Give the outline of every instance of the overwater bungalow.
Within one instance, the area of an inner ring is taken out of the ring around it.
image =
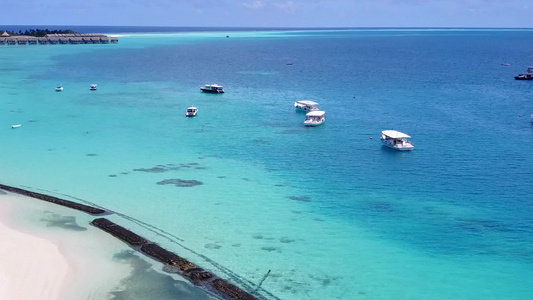
[[[48,34],[43,37],[26,36],[20,35],[15,36],[11,36],[6,32],[0,35],[0,45],[6,44],[11,45],[15,45],[17,44],[22,45],[29,44],[33,45],[42,44],[101,44],[118,43],[118,37],[109,37],[103,34],[97,33],[90,33],[62,34]]]
[[[78,36],[79,37],[73,36],[75,37],[70,37],[69,40],[70,44],[81,44],[83,43],[83,39],[82,38]]]
[[[17,43],[17,39],[14,37],[10,37],[6,38],[6,43],[9,45],[16,45]]]
[[[28,42],[28,38],[24,36],[24,37],[22,36],[18,36],[17,38],[16,36],[17,44],[22,45],[26,45]]]

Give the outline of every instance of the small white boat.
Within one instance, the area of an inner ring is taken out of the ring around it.
[[[196,107],[188,107],[186,113],[186,117],[195,117],[198,111],[198,108]]]
[[[55,89],[56,92],[60,92],[64,90],[64,89],[62,85],[58,85]]]
[[[210,93],[224,93],[223,86],[222,86],[215,84],[210,84],[212,85],[207,84],[200,88],[203,92]]]
[[[93,84],[90,86],[90,90],[93,91],[97,90],[98,87],[97,84]]]
[[[381,140],[384,146],[397,150],[402,151],[406,151],[413,150],[414,147],[409,139],[412,137],[404,133],[394,130],[386,130],[382,131]]]
[[[17,128],[18,128],[22,126],[21,124],[15,124],[17,125],[13,125],[10,127],[14,129]]]
[[[306,114],[306,120],[304,121],[304,125],[307,126],[316,126],[320,125],[325,122],[325,111],[313,111]]]
[[[309,112],[312,111],[317,111],[319,110],[318,105],[318,103],[313,101],[307,100],[302,100],[294,102],[294,105],[296,109],[296,110]]]

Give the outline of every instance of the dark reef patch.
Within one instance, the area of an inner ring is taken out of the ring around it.
[[[373,211],[380,212],[394,212],[395,210],[392,204],[388,202],[380,201],[375,201],[377,202],[372,202],[369,204],[369,208]]]
[[[183,168],[205,169],[207,168],[199,165],[201,164],[194,162],[190,162],[192,163],[182,163],[178,165],[171,163],[167,164],[163,164],[157,165],[151,168],[139,168],[132,170],[135,171],[140,172],[157,173],[161,173],[173,171],[177,171]]]
[[[45,223],[47,227],[56,227],[69,230],[76,231],[86,231],[87,228],[78,225],[74,216],[63,216],[59,214],[46,211],[44,216],[39,220]]]
[[[154,173],[163,173],[168,171],[168,169],[164,167],[154,167],[150,168],[143,168],[133,169],[133,171],[143,172]]]
[[[295,201],[304,202],[310,202],[311,200],[312,199],[308,196],[290,196],[286,197],[288,198]]]
[[[287,237],[283,237],[278,240],[282,243],[286,243],[286,244],[295,242],[295,240]]]
[[[512,230],[502,223],[495,221],[486,219],[476,218],[457,218],[457,227],[467,231],[474,232],[496,231],[499,232],[508,232]]]
[[[92,153],[88,153],[90,154],[86,154],[86,156],[93,157],[98,156],[98,154]]]
[[[169,184],[174,185],[178,187],[191,187],[204,184],[203,183],[203,182],[195,180],[174,179],[173,179],[167,179],[156,183],[159,185],[167,185]]]
[[[117,177],[117,175],[113,174],[109,175],[107,176],[109,177]]]
[[[213,243],[207,243],[209,244],[205,244],[204,247],[208,249],[219,249],[223,246]]]
[[[261,251],[262,250],[269,252],[278,251],[279,249],[280,248],[269,246],[264,246],[266,247],[261,247]]]

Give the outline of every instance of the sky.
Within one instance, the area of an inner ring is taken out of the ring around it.
[[[172,26],[215,27],[474,27],[533,28],[533,0],[0,0],[0,25],[90,25],[121,26]]]

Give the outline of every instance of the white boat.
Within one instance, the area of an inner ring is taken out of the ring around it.
[[[90,90],[95,91],[93,90],[97,90],[98,86],[97,88],[97,84],[93,84],[90,86]]]
[[[382,132],[381,140],[384,145],[390,148],[401,151],[407,151],[415,149],[410,140],[411,137],[404,133],[394,130],[386,130]]]
[[[18,128],[22,126],[21,124],[17,124],[15,125],[10,126],[14,129],[17,128]]]
[[[224,93],[223,86],[222,86],[215,84],[210,84],[212,85],[207,84],[200,88],[203,92],[210,93]]]
[[[318,105],[318,103],[313,101],[307,100],[305,100],[295,101],[294,105],[296,109],[296,110],[309,112],[310,111],[317,111],[319,110]]]
[[[325,111],[312,111],[306,114],[306,120],[304,121],[304,125],[307,126],[316,126],[320,125],[325,122]]]
[[[64,89],[62,85],[58,85],[55,89],[56,92],[60,92],[64,90],[62,89]]]
[[[195,117],[198,111],[197,107],[188,107],[186,113],[186,117]]]
[[[524,74],[520,74],[514,77],[516,81],[517,80],[533,80],[533,67],[531,66],[527,68],[527,72]]]

